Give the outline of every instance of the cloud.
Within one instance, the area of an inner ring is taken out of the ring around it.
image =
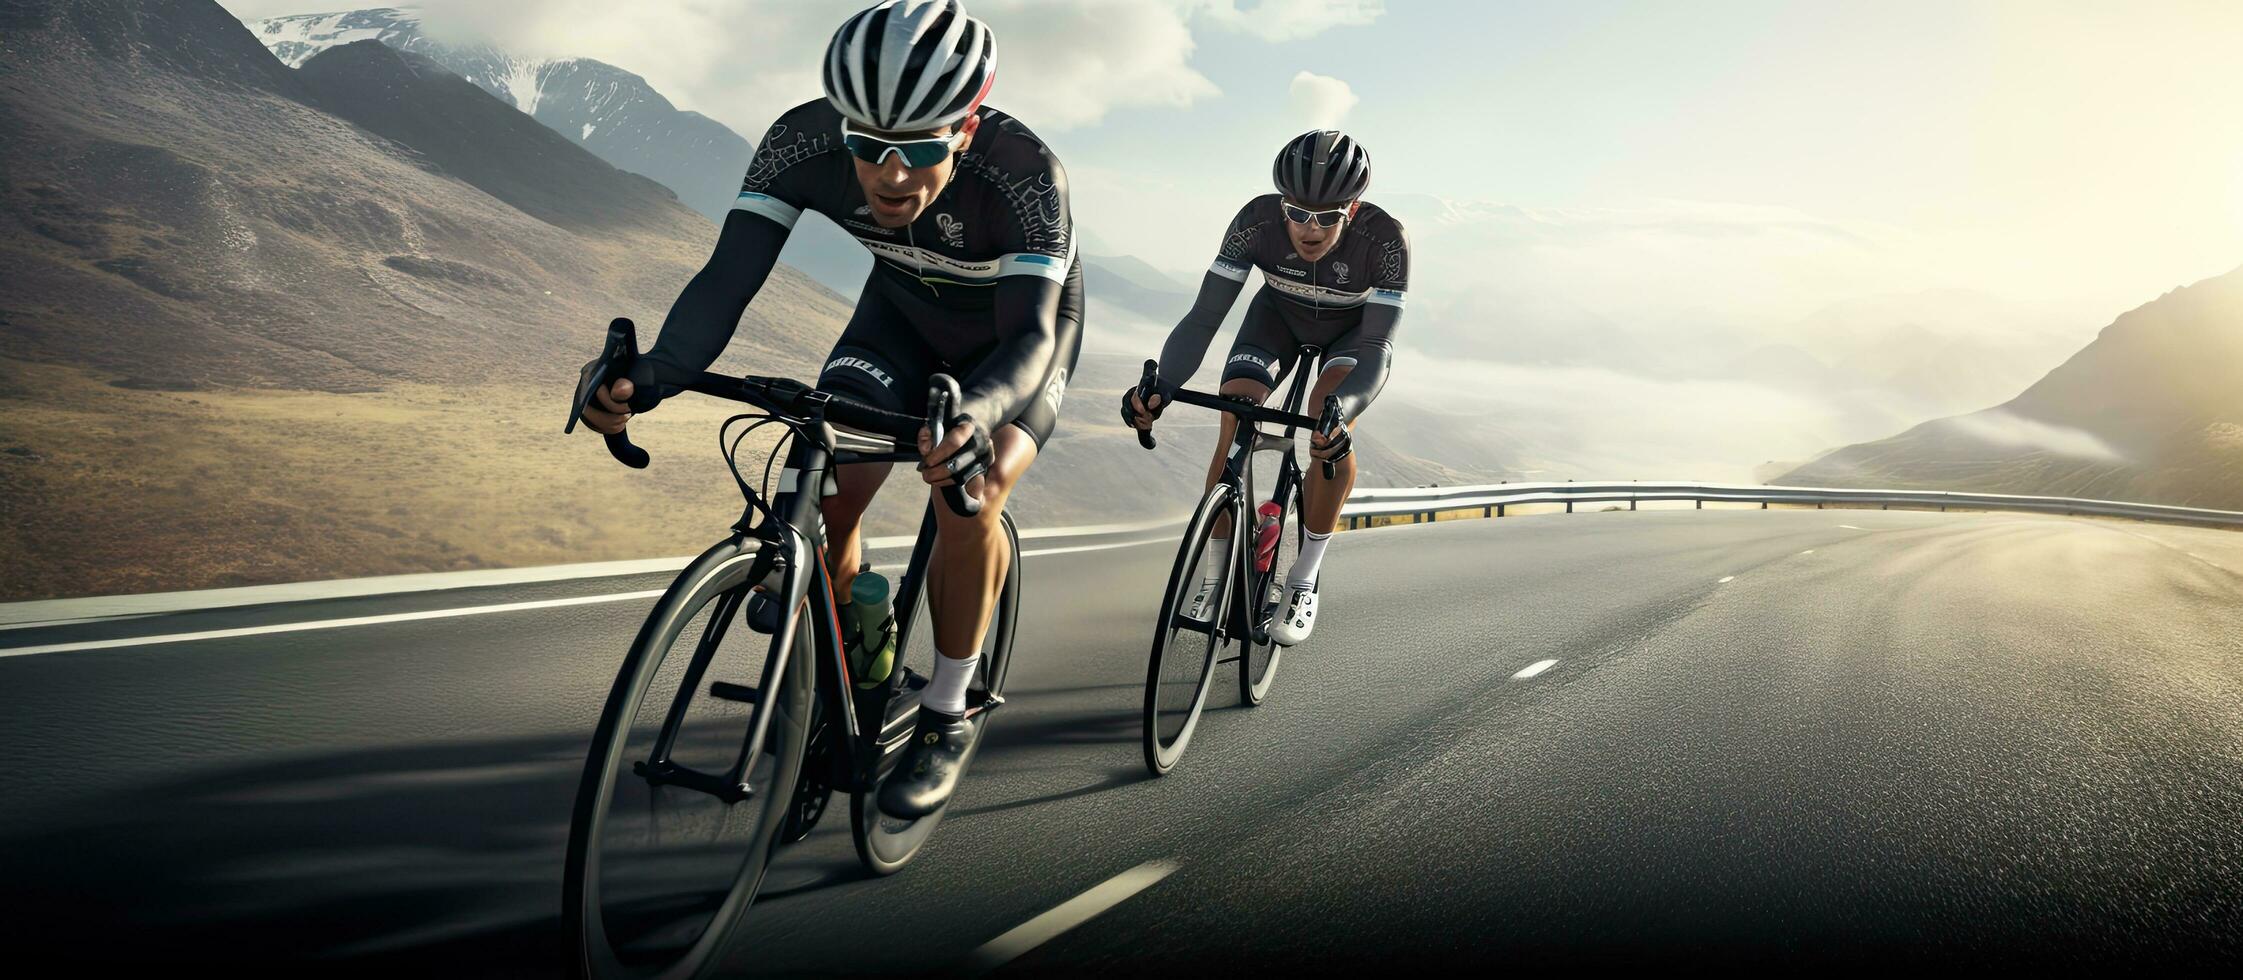
[[[2125,456],[2096,435],[2084,430],[2051,424],[2019,415],[2005,409],[1997,408],[1941,421],[1937,424],[1983,443],[2007,448],[2039,450],[2061,456],[2101,463],[2118,464],[2129,462]]]
[[[1384,0],[1263,0],[1242,11],[1235,0],[1211,0],[1201,12],[1203,18],[1227,29],[1248,34],[1268,42],[1276,43],[1309,38],[1335,27],[1368,25],[1384,13]]]
[[[647,0],[625,4],[604,0],[426,0],[418,5],[424,31],[454,41],[490,40],[507,52],[525,56],[594,58],[639,73],[681,107],[715,117],[753,140],[783,110],[818,96],[820,60],[833,29],[868,3],[861,0]],[[998,37],[999,75],[990,102],[1027,120],[1041,132],[1096,124],[1114,110],[1143,107],[1185,107],[1220,94],[1217,86],[1189,63],[1196,47],[1192,32],[1192,3],[1129,0],[968,0],[968,11],[989,23]],[[251,19],[319,5],[263,0],[233,0],[230,10]],[[1227,14],[1248,21],[1266,15],[1261,7],[1249,15]]]
[[[1289,88],[1289,101],[1294,112],[1309,129],[1336,129],[1344,117],[1360,100],[1348,84],[1340,79],[1303,70],[1294,75]]]

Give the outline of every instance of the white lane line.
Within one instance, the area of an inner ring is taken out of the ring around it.
[[[683,569],[695,556],[684,555],[662,558],[489,570],[427,573],[179,592],[0,603],[0,629],[47,627],[130,617],[243,606],[553,582],[668,572]],[[1174,517],[1155,520],[1090,526],[1030,528],[1019,532],[1023,542],[1120,535],[1167,529],[1181,530],[1184,518]],[[915,542],[914,534],[865,538],[862,546],[870,552],[905,552]]]
[[[1128,870],[995,938],[969,954],[962,965],[964,972],[978,974],[994,970],[1034,948],[1098,915],[1156,883],[1177,870],[1180,865],[1174,860],[1153,860]]]
[[[1806,549],[1799,554],[1806,555],[1815,553],[1815,549]]]
[[[1025,550],[1020,553],[1024,558],[1092,551],[1107,550],[1173,542],[1178,539],[1174,536],[1165,536],[1120,542]]]
[[[0,650],[0,658],[156,644],[180,643],[247,636],[520,611],[660,597],[665,590],[649,590],[618,594],[531,601],[475,607],[418,611],[414,612],[184,633],[53,644]]]
[[[1863,528],[1851,525],[1844,525],[1842,524],[1837,526],[1844,529],[1865,530],[1865,528]]]
[[[1557,659],[1545,659],[1529,665],[1512,675],[1513,679],[1530,679],[1542,673],[1557,663]]]
[[[520,611],[651,598],[660,596],[665,589],[612,594],[324,620],[173,634],[142,636],[0,649],[0,658],[240,637],[247,636]],[[1147,539],[1105,544],[1024,550],[1022,558],[1138,546],[1169,539]],[[899,573],[906,567],[902,564],[875,565],[876,572]]]
[[[1726,576],[1718,580],[1718,584],[1724,584],[1733,581],[1737,576],[1732,575],[1730,576]]]

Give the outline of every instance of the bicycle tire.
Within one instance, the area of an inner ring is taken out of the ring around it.
[[[1221,515],[1235,511],[1236,487],[1220,482],[1205,494],[1186,530],[1165,591],[1149,657],[1143,715],[1142,745],[1145,764],[1154,776],[1167,775],[1180,761],[1203,714],[1214,671],[1224,646],[1239,641],[1223,634],[1238,551],[1244,537],[1243,515],[1234,514],[1226,569],[1209,600],[1207,633],[1179,625],[1179,611],[1193,600],[1212,525]],[[1191,677],[1195,659],[1197,672],[1188,700],[1178,703],[1171,698],[1164,711],[1164,695],[1183,693],[1179,681]],[[1206,637],[1205,652],[1194,651],[1197,640],[1178,645],[1179,636]],[[1180,668],[1175,675],[1165,675],[1166,668]]]
[[[805,755],[816,673],[810,623],[799,605],[770,637],[769,657],[791,642],[787,667],[748,714],[751,725],[760,712],[772,712],[765,746],[773,761],[767,788],[731,807],[753,806],[755,823],[743,837],[745,847],[724,896],[683,952],[660,963],[631,962],[609,934],[608,913],[602,908],[604,862],[601,841],[618,781],[634,778],[624,757],[641,703],[683,632],[708,604],[730,591],[743,588],[758,545],[735,537],[710,548],[686,568],[653,607],[626,656],[596,725],[572,814],[564,877],[563,925],[570,935],[571,974],[581,977],[677,980],[706,976],[714,969],[753,901],[786,820]]]

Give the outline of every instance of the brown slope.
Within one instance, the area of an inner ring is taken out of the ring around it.
[[[1839,449],[1778,479],[1810,485],[1872,485],[2060,495],[2243,509],[2243,269],[2177,289],[2118,318],[2085,348],[2012,400],[1993,409],[1925,423],[1891,438]]]
[[[0,70],[0,278],[8,283],[0,296],[0,357],[85,366],[145,387],[236,386],[366,391],[398,380],[463,385],[492,376],[564,376],[595,344],[599,324],[617,314],[655,321],[702,259],[715,229],[642,179],[618,172],[534,125],[492,125],[487,94],[474,106],[438,79],[360,99],[331,84],[324,93],[279,65],[242,26],[208,0],[147,4],[111,0],[10,6]],[[741,357],[805,365],[847,312],[835,297],[783,269],[742,328]],[[395,134],[430,144],[426,150],[375,134],[319,107],[327,103],[374,120],[418,115],[421,125]],[[510,188],[464,164],[478,156],[512,166]],[[526,211],[461,177],[477,177],[536,211]],[[568,193],[538,198],[524,190],[543,181]],[[338,82],[338,70],[308,80]]]

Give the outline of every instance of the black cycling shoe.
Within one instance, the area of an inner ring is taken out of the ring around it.
[[[918,819],[939,810],[952,796],[966,767],[966,757],[973,746],[979,720],[944,714],[922,708],[914,734],[904,757],[881,787],[877,803],[884,813],[898,819]]]

